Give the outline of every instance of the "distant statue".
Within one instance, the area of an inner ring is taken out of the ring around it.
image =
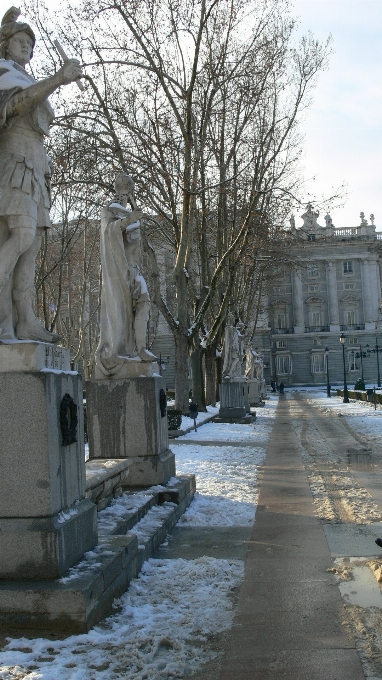
[[[157,358],[146,347],[146,336],[151,304],[146,282],[141,273],[141,237],[140,230],[143,213],[136,208],[134,196],[134,182],[129,175],[122,173],[115,178],[115,198],[101,210],[100,251],[101,255],[102,281],[100,324],[100,337],[96,355],[96,364],[104,375],[111,376],[116,374],[128,359],[151,362]],[[128,201],[134,210],[127,209]]]
[[[374,214],[370,214],[370,221],[373,226],[375,222],[375,218]]]
[[[329,228],[333,226],[333,221],[329,213],[328,212],[325,216],[325,222],[326,228]]]
[[[368,223],[366,219],[365,220],[365,216],[364,212],[361,212],[360,215],[361,221],[360,226],[366,226]]]
[[[222,370],[223,378],[233,378],[241,376],[241,365],[243,360],[244,350],[244,336],[241,332],[244,326],[241,322],[235,327],[233,314],[229,313],[225,330],[223,357],[223,368]]]
[[[255,362],[258,355],[253,349],[249,343],[246,350],[246,356],[245,375],[249,380],[254,379],[255,375]]]
[[[73,82],[83,75],[77,59],[68,59],[54,75],[38,82],[24,69],[34,53],[35,35],[29,25],[17,21],[21,11],[13,6],[3,17],[0,29],[0,339],[13,339],[57,342],[61,337],[46,330],[35,315],[33,307],[35,295],[34,281],[36,257],[39,251],[44,230],[51,226],[49,214],[50,206],[50,163],[44,147],[44,136],[48,134],[54,115],[47,98],[62,85]]]
[[[260,382],[264,380],[263,371],[263,361],[259,354],[248,344],[246,354],[246,361],[245,376],[250,380],[255,378]]]

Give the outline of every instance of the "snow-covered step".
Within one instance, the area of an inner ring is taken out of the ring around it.
[[[110,613],[114,599],[122,595],[131,580],[137,576],[144,561],[151,557],[189,505],[195,492],[195,475],[183,475],[173,479],[164,487],[153,487],[145,492],[125,495],[113,501],[110,507],[99,513],[99,545],[85,554],[82,560],[59,579],[42,581],[1,581],[0,586],[0,627],[6,627],[8,621],[19,620],[19,627],[54,631],[85,632]],[[125,531],[134,519],[131,531]]]

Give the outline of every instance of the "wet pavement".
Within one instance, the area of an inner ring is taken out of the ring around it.
[[[342,599],[336,579],[327,570],[333,566],[323,526],[316,517],[306,473],[303,465],[286,398],[280,397],[277,416],[261,477],[259,503],[246,558],[245,578],[240,590],[238,605],[233,627],[226,640],[219,680],[306,680],[365,680],[354,641],[341,624]]]

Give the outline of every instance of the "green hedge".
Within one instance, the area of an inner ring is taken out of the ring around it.
[[[182,420],[182,411],[173,409],[168,409],[167,411],[168,423],[168,429],[171,430],[175,430],[180,429],[181,424]]]

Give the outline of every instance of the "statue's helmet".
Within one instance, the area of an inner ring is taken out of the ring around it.
[[[0,32],[0,58],[5,58],[7,53],[9,40],[14,35],[19,32],[24,32],[28,34],[32,41],[32,49],[34,48],[36,40],[35,35],[31,27],[26,23],[16,21],[21,14],[21,10],[13,6],[4,15],[1,23]]]
[[[134,182],[131,176],[126,173],[121,173],[115,177],[114,186],[116,194],[125,193],[132,195],[134,194]]]

